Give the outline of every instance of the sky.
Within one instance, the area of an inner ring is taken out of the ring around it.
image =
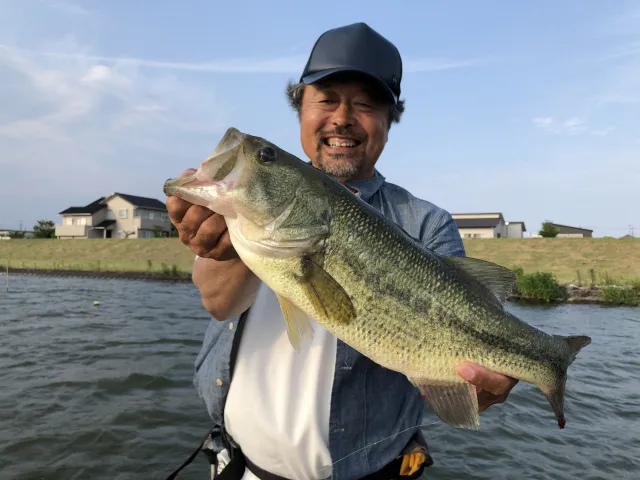
[[[68,207],[85,205],[113,191],[164,199],[163,181],[197,165],[213,150],[229,126],[263,137],[303,159],[297,118],[283,95],[287,81],[298,80],[316,38],[328,29],[363,20],[395,44],[403,57],[402,97],[407,103],[401,123],[393,126],[377,168],[390,181],[453,213],[501,212],[507,221],[524,221],[529,233],[537,233],[543,220],[594,229],[594,236],[623,236],[631,224],[640,233],[640,2],[620,0],[612,2],[574,0],[500,1],[403,1],[299,2],[168,0],[0,0],[0,228],[31,228],[39,218],[61,222],[58,213]]]

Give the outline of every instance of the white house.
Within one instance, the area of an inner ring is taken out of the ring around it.
[[[62,218],[61,224],[57,225],[55,234],[58,239],[83,238],[154,238],[154,232],[159,232],[161,236],[169,236],[171,231],[171,225],[165,204],[154,198],[143,197],[120,193],[112,193],[106,197],[102,197],[83,207],[70,207],[58,213]]]
[[[452,214],[462,238],[522,238],[526,228],[524,222],[519,221],[515,222],[507,221],[506,222],[501,212],[493,213],[460,213]]]

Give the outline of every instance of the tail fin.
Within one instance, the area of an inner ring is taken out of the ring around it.
[[[591,338],[588,336],[568,336],[563,338],[570,348],[570,353],[568,365],[572,364],[580,350],[591,343]]]
[[[556,384],[548,391],[542,390],[545,396],[551,405],[558,422],[559,429],[563,429],[566,423],[564,416],[564,399],[565,387],[567,375],[566,370],[557,378]],[[569,348],[569,354],[566,360],[566,368],[572,364],[580,350],[591,343],[591,338],[588,336],[566,336],[561,338],[565,341]]]

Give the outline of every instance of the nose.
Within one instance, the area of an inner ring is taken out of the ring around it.
[[[349,127],[354,125],[355,121],[351,105],[347,102],[341,102],[338,107],[334,111],[332,117],[332,123],[337,126],[344,127]]]

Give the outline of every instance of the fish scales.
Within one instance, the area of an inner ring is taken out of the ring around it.
[[[459,359],[473,360],[497,369],[506,368],[500,361],[503,353],[519,356],[521,366],[544,358],[536,348],[535,336],[541,335],[548,342],[549,336],[543,332],[530,328],[520,329],[528,335],[517,337],[520,341],[516,344],[497,332],[508,330],[509,322],[504,321],[504,312],[493,312],[490,304],[470,302],[464,289],[447,279],[436,258],[424,255],[424,251],[410,242],[386,223],[372,221],[371,215],[359,207],[351,196],[336,194],[332,207],[331,226],[332,234],[326,243],[323,268],[342,285],[353,300],[357,313],[356,321],[350,326],[333,325],[336,334],[363,351],[376,352],[375,358],[389,368],[402,369],[409,367],[407,359],[384,352],[409,352],[416,372],[428,373],[436,378],[455,378],[455,364]],[[496,351],[493,355],[485,353],[490,345]],[[359,293],[373,291],[373,298]],[[479,324],[478,318],[486,319],[486,323]]]

